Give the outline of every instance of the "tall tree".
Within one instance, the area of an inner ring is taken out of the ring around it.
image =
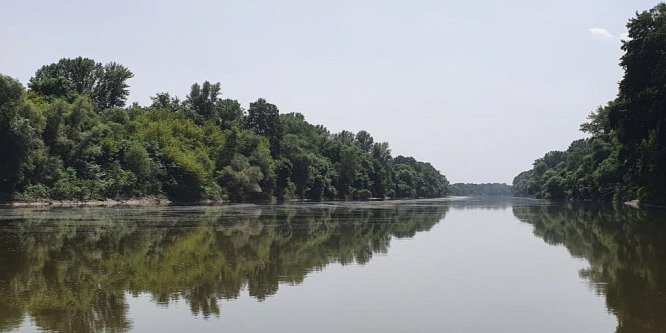
[[[246,124],[247,128],[252,130],[257,134],[267,137],[270,143],[272,158],[276,158],[280,150],[280,142],[282,135],[281,124],[279,114],[279,109],[274,105],[267,102],[264,98],[260,98],[255,102],[250,104],[250,105],[246,119]]]
[[[666,4],[660,3],[651,10],[640,13],[628,23],[628,40],[624,41],[622,49],[626,52],[620,61],[625,73],[620,85],[620,89],[617,101],[610,110],[609,116],[612,128],[616,130],[622,148],[620,152],[621,172],[626,175],[627,181],[635,184],[640,192],[638,196],[650,199],[666,199],[666,175],[663,170],[666,163],[666,104],[666,52]]]
[[[12,195],[19,185],[30,181],[26,178],[39,162],[38,150],[43,144],[35,127],[41,122],[30,105],[25,102],[25,90],[19,82],[7,76],[0,75],[0,157],[0,197],[7,197]]]
[[[216,107],[219,119],[219,124],[220,128],[224,130],[229,129],[235,126],[241,127],[244,113],[244,110],[239,102],[235,100],[229,99],[218,100]]]
[[[103,66],[103,68],[100,72],[97,83],[94,90],[94,98],[96,101],[98,109],[102,110],[113,107],[121,107],[125,105],[129,92],[129,85],[125,82],[129,79],[133,77],[133,73],[123,66],[115,62],[111,62]]]
[[[217,123],[218,122],[216,109],[216,105],[221,94],[221,87],[220,83],[211,84],[209,81],[205,81],[201,86],[197,83],[192,85],[189,95],[186,97],[185,104],[189,110],[195,114],[199,120],[212,120]]]
[[[372,136],[367,131],[363,130],[360,130],[356,135],[355,139],[357,143],[360,147],[365,153],[370,153],[373,146],[374,140]]]
[[[349,146],[353,145],[355,141],[355,137],[354,133],[351,132],[346,130],[341,131],[341,132],[334,135],[334,138],[344,145]]]
[[[378,160],[382,162],[385,162],[391,159],[391,150],[389,147],[389,143],[387,142],[383,142],[381,143],[374,143],[372,147],[372,154],[373,158]]]
[[[113,62],[103,65],[88,58],[77,57],[73,59],[64,58],[55,63],[41,67],[30,80],[28,85],[31,90],[41,95],[53,98],[62,98],[71,103],[80,95],[87,95],[94,100],[98,110],[114,107],[123,107],[129,94],[127,80],[133,77],[133,73],[123,66]]]
[[[29,86],[30,89],[44,96],[51,96],[61,98],[71,102],[79,95],[85,94],[91,96],[93,95],[96,82],[102,69],[100,64],[91,59],[79,57],[72,59],[68,59],[64,58],[56,63],[44,66],[37,70],[34,77],[30,79]]]
[[[151,97],[152,105],[151,103],[150,107],[158,109],[167,109],[175,112],[183,108],[183,104],[178,97],[173,97],[168,93],[164,92],[162,93],[157,93],[155,96]]]
[[[340,171],[338,188],[339,186],[339,195],[343,198],[351,193],[353,183],[356,178],[359,167],[359,158],[360,152],[358,147],[344,147],[340,152]]]

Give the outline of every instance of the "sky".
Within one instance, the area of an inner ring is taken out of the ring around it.
[[[184,98],[194,82],[221,82],[223,97],[239,100],[245,107],[260,97],[278,106],[281,113],[301,112],[310,123],[325,125],[331,132],[368,130],[376,141],[389,141],[394,156],[403,155],[430,162],[452,182],[510,182],[517,173],[531,168],[533,161],[551,150],[565,150],[572,141],[585,136],[577,130],[588,114],[615,97],[623,73],[618,64],[627,21],[637,12],[653,8],[659,1],[635,0],[501,0],[452,1],[442,0],[358,0],[316,1],[312,0],[174,1],[3,0],[0,6],[0,72],[26,84],[38,68],[65,58],[84,56],[103,63],[115,61],[132,70],[130,102],[148,105],[156,92],[168,92]]]

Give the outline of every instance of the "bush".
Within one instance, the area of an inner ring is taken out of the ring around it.
[[[356,192],[356,197],[357,199],[366,200],[370,198],[371,198],[372,194],[371,191],[370,191],[366,189],[361,189]]]
[[[59,179],[55,184],[51,192],[51,196],[53,199],[64,200],[71,200],[75,199],[84,200],[89,198],[89,184],[85,181],[77,177],[76,171],[71,167],[61,172]]]
[[[206,186],[203,186],[202,190],[203,192],[203,199],[210,200],[218,200],[222,199],[222,193],[223,191],[221,187],[217,184],[214,182]]]
[[[32,185],[28,185],[25,189],[21,195],[19,195],[19,200],[28,201],[33,200],[46,199],[50,198],[51,194],[51,190],[46,186],[42,184],[36,184]]]
[[[114,162],[106,174],[104,182],[104,196],[111,198],[129,198],[135,196],[140,196],[142,193],[135,185],[138,178],[130,171],[123,170],[118,162]]]

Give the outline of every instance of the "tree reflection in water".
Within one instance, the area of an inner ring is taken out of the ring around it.
[[[522,221],[533,225],[535,235],[552,245],[564,245],[575,258],[583,258],[589,262],[590,267],[580,272],[580,276],[590,281],[595,290],[605,296],[608,309],[618,318],[617,332],[666,332],[666,215],[665,211],[639,210],[622,207],[610,207],[587,203],[579,204],[570,203],[563,205],[514,205],[513,210],[515,216]]]
[[[300,284],[309,272],[322,269],[330,263],[365,264],[377,253],[387,253],[392,237],[412,237],[418,232],[428,230],[445,216],[448,206],[437,201],[413,201],[398,203],[298,204],[273,206],[239,205],[212,207],[46,209],[0,209],[0,331],[18,328],[27,315],[40,329],[63,332],[126,331],[131,329],[126,294],[150,293],[157,303],[167,305],[174,300],[185,299],[194,315],[220,316],[220,300],[237,298],[244,289],[260,301],[276,293],[280,283]]]

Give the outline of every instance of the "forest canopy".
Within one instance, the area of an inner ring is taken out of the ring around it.
[[[393,157],[388,142],[376,142],[368,131],[332,133],[323,126],[308,123],[301,113],[281,113],[277,106],[260,97],[246,109],[236,100],[223,98],[220,83],[203,82],[193,84],[188,95],[182,100],[165,92],[156,93],[150,106],[125,105],[129,94],[128,80],[134,76],[129,69],[114,62],[102,64],[90,59],[80,57],[73,59],[64,59],[38,69],[25,88],[18,80],[0,74],[0,159],[0,199],[7,201],[63,199],[71,200],[124,199],[150,196],[167,197],[174,201],[229,200],[235,202],[293,198],[314,200],[331,199],[410,198],[432,198],[447,195],[448,180],[429,163],[403,156]]]
[[[620,64],[624,71],[624,76],[620,83],[617,98],[600,107],[588,116],[589,121],[581,125],[581,130],[590,136],[573,142],[566,151],[551,151],[535,161],[532,169],[519,174],[513,181],[513,194],[519,196],[530,196],[549,199],[626,200],[639,199],[645,203],[665,203],[666,197],[666,55],[666,4],[661,3],[650,10],[639,13],[627,23],[628,36],[622,45],[623,54]]]

